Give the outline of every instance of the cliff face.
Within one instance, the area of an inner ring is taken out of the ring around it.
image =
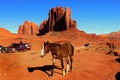
[[[53,31],[61,31],[68,30],[74,28],[72,29],[77,29],[76,21],[74,20],[72,20],[71,15],[71,11],[69,7],[66,7],[65,9],[62,7],[55,7],[57,8],[52,8],[49,12],[49,16],[48,20],[45,20],[40,24],[39,35],[43,35],[48,32]]]
[[[32,22],[26,21],[25,21],[23,25],[20,25],[18,30],[18,34],[27,34],[36,35],[38,33],[39,29],[38,25]]]

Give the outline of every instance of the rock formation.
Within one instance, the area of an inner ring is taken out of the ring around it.
[[[33,22],[25,21],[23,25],[20,25],[18,30],[18,34],[30,34],[35,35],[39,32],[39,28],[38,25]]]
[[[23,25],[20,25],[18,30],[18,34],[28,34],[37,35],[35,34],[39,35],[43,35],[48,32],[53,31],[62,31],[72,29],[77,29],[76,21],[74,20],[72,20],[71,15],[71,11],[69,7],[66,7],[65,9],[62,7],[55,7],[57,8],[52,8],[49,12],[49,17],[48,19],[43,21],[40,25],[40,29],[37,24],[33,23],[34,22],[25,21]]]
[[[39,34],[39,35],[43,35],[44,34],[51,31],[62,31],[72,29],[70,28],[77,29],[76,21],[74,20],[72,20],[71,15],[71,11],[69,7],[66,7],[65,9],[62,7],[55,7],[57,8],[52,8],[49,12],[49,16],[48,20],[43,21],[40,25]]]

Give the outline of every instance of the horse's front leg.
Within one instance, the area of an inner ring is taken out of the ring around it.
[[[69,60],[67,56],[65,59],[67,64],[67,68],[66,73],[68,73],[70,69],[69,62]]]
[[[61,64],[63,72],[63,75],[65,75],[65,71],[63,61],[63,59],[61,59]]]
[[[55,60],[57,59],[53,58],[52,61],[53,62],[52,65],[53,66],[52,69],[50,77],[53,76],[55,65]]]

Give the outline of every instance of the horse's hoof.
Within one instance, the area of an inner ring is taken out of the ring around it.
[[[65,76],[65,74],[62,75]]]
[[[51,75],[48,77],[51,78],[53,76]]]
[[[63,71],[63,76],[66,74],[66,70],[64,68]]]
[[[65,74],[67,73],[63,73],[63,77]]]
[[[66,71],[66,75],[68,72],[70,71]]]

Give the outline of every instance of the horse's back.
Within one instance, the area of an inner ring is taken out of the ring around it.
[[[64,43],[63,46],[65,46],[69,53],[69,55],[73,56],[74,54],[74,48],[72,44],[68,43]]]
[[[74,47],[69,43],[60,44],[58,43],[51,43],[51,46],[49,46],[53,49],[52,50],[53,55],[56,55],[61,57],[65,57],[69,55],[69,56],[73,56],[74,54]]]

